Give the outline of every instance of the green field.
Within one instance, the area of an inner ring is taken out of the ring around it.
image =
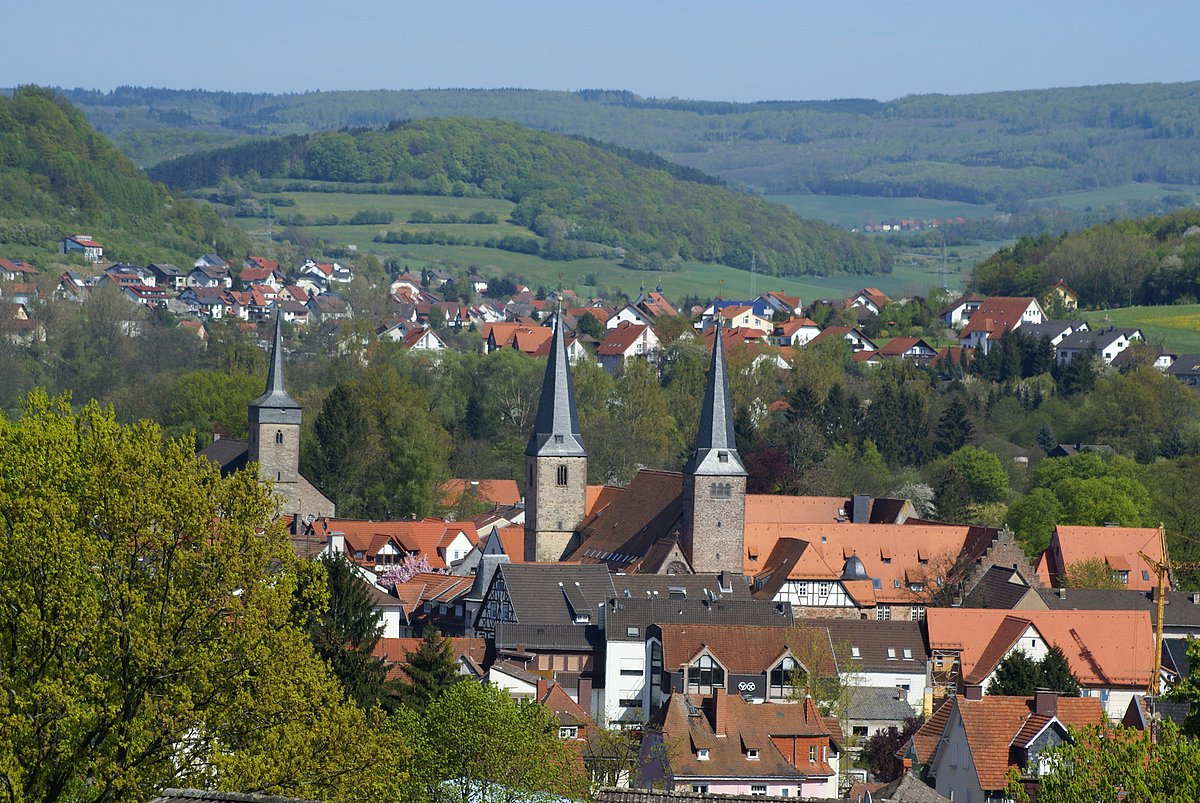
[[[1133,307],[1084,313],[1084,317],[1093,329],[1110,326],[1139,328],[1149,343],[1160,344],[1177,353],[1200,354],[1200,305],[1190,305]]]
[[[283,196],[295,200],[295,206],[279,207],[276,214],[285,217],[298,213],[310,218],[333,215],[344,221],[361,209],[391,211],[396,217],[392,224],[312,226],[303,228],[307,233],[336,246],[353,245],[360,251],[401,258],[408,269],[416,271],[428,265],[439,264],[476,269],[488,276],[511,272],[548,288],[562,284],[587,292],[583,279],[592,274],[599,285],[636,295],[640,286],[655,287],[660,281],[670,297],[696,296],[710,297],[722,292],[727,298],[777,290],[799,295],[807,302],[821,298],[843,298],[865,286],[874,286],[895,297],[923,293],[942,282],[940,254],[907,251],[900,255],[891,275],[774,278],[713,264],[690,262],[671,272],[635,271],[621,267],[616,260],[596,259],[557,261],[503,250],[468,246],[377,243],[373,239],[385,231],[432,230],[468,237],[519,235],[537,237],[527,229],[507,222],[514,204],[505,200],[440,196],[306,192],[260,193],[260,200]],[[456,214],[464,218],[479,210],[495,214],[500,222],[496,224],[405,224],[415,210],[425,210],[436,216]],[[958,249],[959,255],[951,258],[945,280],[955,290],[979,257],[972,249]],[[237,220],[256,235],[264,231],[263,219],[241,218]],[[982,253],[995,249],[983,246],[973,249]]]
[[[905,197],[887,198],[880,197],[817,195],[764,195],[766,200],[784,205],[803,217],[821,220],[847,228],[859,228],[869,223],[907,219],[925,220],[950,217],[981,218],[996,214],[995,206],[930,199]]]
[[[1156,201],[1167,195],[1190,195],[1194,204],[1200,196],[1200,186],[1165,184],[1149,182],[1127,184],[1088,191],[1069,193],[1030,200],[1030,205],[1069,209],[1105,208],[1131,201]]]

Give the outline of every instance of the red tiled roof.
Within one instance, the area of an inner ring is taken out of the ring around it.
[[[442,504],[452,506],[457,504],[470,483],[474,494],[479,501],[496,506],[515,506],[520,502],[521,498],[516,481],[511,479],[470,480],[461,478],[452,478],[441,485],[439,491],[441,496]]]
[[[988,332],[990,337],[1000,337],[1004,331],[1014,329],[1018,327],[1025,312],[1035,300],[1031,297],[989,297],[983,301],[962,330],[959,336],[964,338],[972,332]]]
[[[1128,572],[1128,589],[1147,591],[1155,586],[1155,576],[1139,555],[1141,551],[1157,563],[1164,560],[1157,528],[1096,527],[1059,525],[1055,530],[1050,547],[1047,551],[1047,565],[1051,578],[1057,580],[1056,585],[1061,585],[1064,573],[1073,565],[1084,561],[1097,560],[1104,562],[1114,571]],[[1147,573],[1143,580],[1143,570]]]
[[[604,339],[597,349],[597,356],[624,356],[650,327],[646,325],[623,322],[615,328],[608,329]]]
[[[791,648],[798,661],[808,660],[806,645],[792,646],[799,633],[794,629],[768,626],[688,624],[662,623],[661,627],[664,668],[673,671],[693,661],[703,651],[708,651],[731,674],[758,674],[768,669]],[[823,672],[837,671],[831,646],[829,652],[823,652],[820,657]],[[819,638],[824,631],[801,629]]]

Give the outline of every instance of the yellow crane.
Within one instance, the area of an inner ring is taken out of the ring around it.
[[[1162,663],[1162,647],[1164,635],[1164,607],[1167,577],[1172,569],[1180,569],[1189,570],[1200,569],[1200,562],[1172,562],[1167,557],[1164,526],[1160,523],[1158,530],[1161,560],[1155,560],[1140,550],[1138,554],[1150,567],[1156,576],[1156,594],[1155,639],[1153,671],[1148,682],[1147,695],[1157,696]]]

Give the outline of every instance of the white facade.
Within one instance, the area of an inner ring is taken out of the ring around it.
[[[952,800],[975,803],[984,803],[985,799],[978,777],[957,705],[956,704],[945,727],[943,740],[938,747],[929,771],[936,779],[936,792]]]
[[[645,639],[624,634],[610,633],[606,647],[603,697],[602,722],[606,727],[618,723],[645,722],[650,703],[645,699],[646,685],[646,668],[648,664],[648,649]],[[629,628],[637,631],[641,628]]]
[[[631,304],[627,304],[607,320],[605,325],[607,329],[616,329],[623,323],[629,323],[640,324],[649,326],[653,323],[647,316]]]

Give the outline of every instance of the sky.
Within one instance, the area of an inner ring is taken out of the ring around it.
[[[1115,83],[1170,82],[1200,80],[1194,37],[1200,25],[1200,1],[1156,0],[1152,3],[1058,0],[859,2],[662,0],[525,1],[429,0],[206,0],[199,2],[132,0],[0,0],[0,28],[7,28],[5,57],[0,64],[0,87],[27,83],[105,89],[125,85],[277,92],[346,89],[415,89],[439,87],[630,90],[645,96],[746,101],[773,99],[890,98],[922,93],[959,93]]]

